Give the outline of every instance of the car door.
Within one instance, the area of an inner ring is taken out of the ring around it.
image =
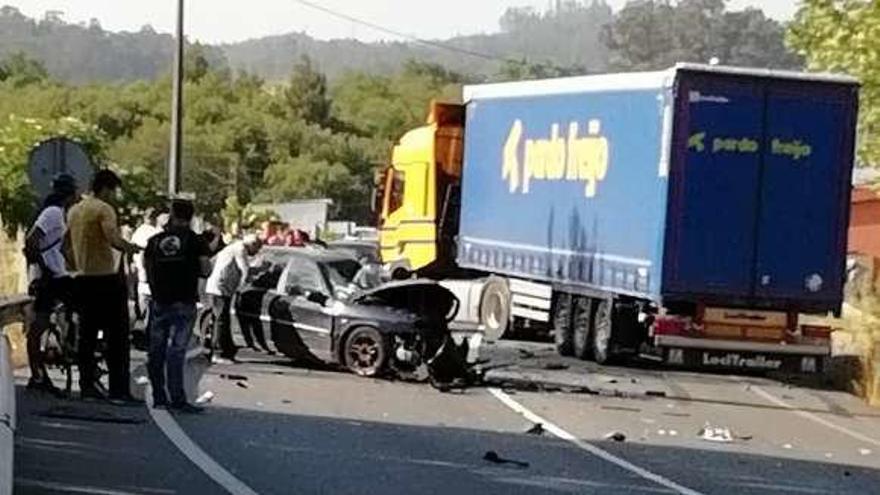
[[[315,260],[304,256],[297,256],[292,259],[288,265],[287,276],[284,289],[285,299],[288,304],[293,321],[289,323],[294,327],[304,343],[314,355],[324,358],[329,357],[331,350],[332,317],[326,305],[331,301],[330,291],[325,278]]]

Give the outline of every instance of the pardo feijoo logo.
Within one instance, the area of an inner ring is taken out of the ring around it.
[[[532,181],[584,181],[585,196],[591,198],[596,196],[598,184],[605,178],[609,164],[609,140],[601,135],[601,122],[597,118],[587,121],[585,136],[578,137],[582,132],[579,122],[569,122],[567,136],[560,135],[560,124],[552,124],[549,137],[523,140],[524,128],[522,121],[518,119],[513,123],[504,146],[502,168],[502,179],[508,182],[510,192],[528,194]]]

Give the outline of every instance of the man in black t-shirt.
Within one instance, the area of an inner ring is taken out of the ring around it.
[[[198,299],[198,280],[207,276],[210,271],[209,250],[202,239],[190,227],[195,209],[190,201],[174,200],[171,205],[171,215],[168,224],[162,232],[152,237],[148,242],[144,257],[144,263],[152,297],[149,356],[148,369],[153,391],[154,407],[166,407],[191,414],[202,410],[187,402],[184,390],[183,379],[186,351],[196,314],[196,303]],[[166,367],[167,371],[169,400],[165,390]]]

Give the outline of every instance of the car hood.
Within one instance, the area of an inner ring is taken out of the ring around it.
[[[425,319],[434,320],[443,319],[450,322],[458,312],[459,301],[452,292],[433,281],[425,280],[408,280],[391,282],[369,289],[357,292],[349,298],[349,303],[364,305],[381,305],[408,311]]]

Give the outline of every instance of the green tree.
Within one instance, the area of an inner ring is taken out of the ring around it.
[[[784,29],[779,23],[765,17],[761,10],[753,9],[733,12],[725,11],[725,0],[684,0],[674,3],[668,0],[636,0],[628,3],[615,17],[614,22],[606,26],[602,39],[611,52],[611,66],[616,69],[633,70],[650,70],[667,68],[678,62],[708,63],[713,57],[727,65],[795,69],[802,67],[801,57],[787,51],[784,44]]]
[[[4,81],[10,84],[14,87],[20,87],[43,82],[49,79],[49,75],[44,65],[40,62],[27,56],[22,52],[16,52],[3,60],[0,64],[0,81]]]
[[[307,122],[320,125],[325,125],[329,122],[331,102],[328,96],[328,88],[326,76],[317,70],[310,58],[303,56],[298,64],[294,66],[293,73],[284,92],[288,113],[291,117],[305,120]]]
[[[809,69],[848,73],[858,78],[862,84],[859,117],[859,134],[858,152],[859,164],[880,167],[880,2],[869,0],[804,0],[789,27],[787,39],[790,46],[806,57]]]

